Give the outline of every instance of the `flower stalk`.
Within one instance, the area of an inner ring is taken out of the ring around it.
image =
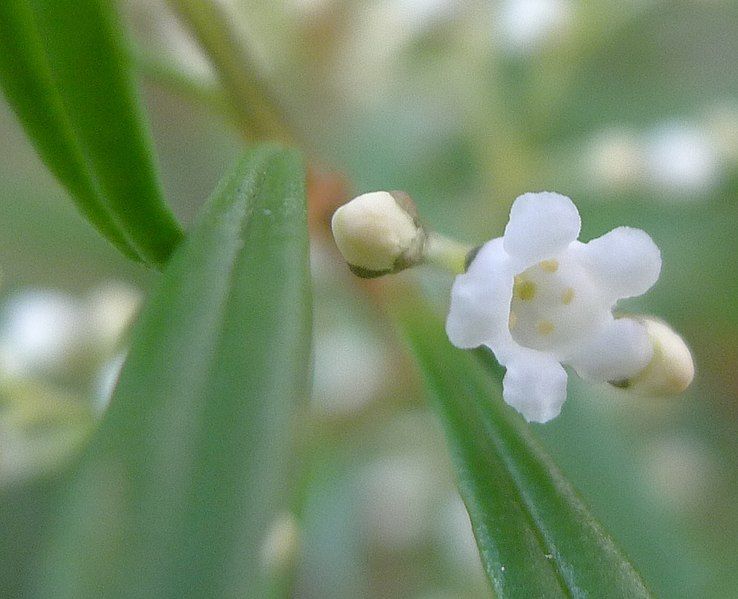
[[[435,232],[431,232],[427,234],[427,238],[424,250],[424,262],[437,267],[448,271],[456,275],[464,273],[475,252],[475,248],[452,239]]]

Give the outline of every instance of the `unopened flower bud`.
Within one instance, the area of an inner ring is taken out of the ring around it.
[[[694,363],[689,349],[683,339],[664,322],[652,317],[637,317],[632,318],[644,325],[653,349],[652,359],[646,367],[630,379],[611,383],[616,386],[641,395],[660,396],[666,396],[678,394],[687,389],[694,377]]]
[[[422,261],[426,234],[419,222],[417,211],[414,204],[407,194],[395,191],[391,192],[379,191],[361,195],[339,208],[334,214],[332,220],[332,229],[336,244],[354,274],[366,278],[370,278],[397,272]]]

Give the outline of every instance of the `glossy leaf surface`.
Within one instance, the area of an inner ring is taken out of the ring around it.
[[[303,171],[296,154],[268,146],[252,151],[219,186],[190,234],[175,253],[134,330],[133,343],[107,414],[74,472],[60,506],[55,541],[46,561],[39,595],[51,597],[262,596],[267,581],[260,551],[270,523],[289,503],[294,433],[301,407],[309,391],[310,301]]]
[[[411,310],[406,307],[398,311],[400,324],[419,363],[434,405],[442,420],[457,473],[460,492],[468,509],[484,566],[495,590],[500,597],[650,597],[649,593],[637,572],[585,506],[564,476],[534,438],[526,424],[501,398],[501,378],[496,379],[474,354],[452,347],[446,337],[442,323],[418,300]]]
[[[152,148],[132,79],[130,65],[114,4],[105,0],[8,0],[0,4],[0,81],[6,96],[45,163],[70,192],[83,213],[107,238],[128,255],[156,265],[163,264],[182,235],[165,202],[154,163]]]

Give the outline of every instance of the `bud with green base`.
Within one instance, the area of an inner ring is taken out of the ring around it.
[[[336,244],[353,273],[363,278],[374,278],[399,272],[407,268],[424,263],[434,264],[457,273],[463,272],[472,248],[458,243],[439,234],[428,230],[421,223],[416,206],[408,194],[400,191],[378,191],[361,195],[342,206],[333,214],[332,229]]]

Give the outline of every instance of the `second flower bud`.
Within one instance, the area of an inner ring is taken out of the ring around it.
[[[378,191],[361,195],[339,208],[334,214],[331,223],[334,237],[338,248],[354,274],[364,278],[372,278],[400,271],[421,262],[424,257],[424,247],[427,236],[420,223],[415,205],[406,193],[397,191]]]

